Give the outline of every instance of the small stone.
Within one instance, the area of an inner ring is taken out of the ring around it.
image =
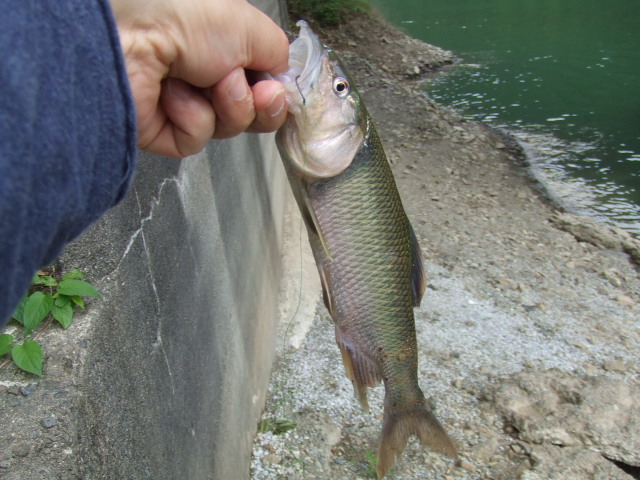
[[[610,372],[624,372],[628,369],[625,363],[619,360],[607,359],[609,360],[605,360],[604,365],[603,364],[604,369]]]
[[[31,449],[31,445],[25,442],[21,442],[14,445],[11,447],[11,451],[15,456],[20,457],[25,457],[29,455]]]
[[[12,386],[11,386],[7,389],[7,393],[13,395],[17,396],[20,395],[20,389],[18,386],[14,385]]]
[[[29,396],[33,395],[33,391],[31,388],[22,386],[22,387],[19,388],[19,393],[26,397],[31,397]]]
[[[469,463],[464,461],[462,461],[460,465],[463,469],[467,471],[471,471],[475,470],[475,467]]]
[[[56,418],[52,416],[51,416],[43,419],[42,418],[41,424],[43,427],[48,429],[54,427],[58,422]]]
[[[492,438],[481,443],[474,447],[473,453],[474,453],[473,457],[479,462],[483,464],[487,464],[498,452],[500,448],[500,441],[496,438]]]
[[[620,305],[625,306],[632,306],[634,302],[633,303],[633,299],[628,296],[624,295],[620,295],[615,298],[615,299]]]
[[[263,464],[276,465],[280,464],[281,460],[280,456],[273,454],[269,454],[262,458],[262,462]]]

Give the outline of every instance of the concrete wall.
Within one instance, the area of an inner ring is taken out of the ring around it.
[[[11,365],[0,371],[0,478],[8,480],[139,479],[247,480],[252,441],[264,402],[277,331],[285,207],[291,207],[286,178],[271,135],[243,135],[227,141],[211,142],[203,153],[179,161],[141,153],[136,178],[126,200],[67,248],[61,260],[63,269],[82,268],[104,297],[89,301],[88,308],[67,331],[53,326],[39,339],[45,351],[44,379],[23,373]],[[281,19],[283,10],[278,0],[263,0],[255,3],[274,18]]]
[[[80,474],[87,478],[162,479],[247,479],[252,439],[263,403],[272,358],[280,276],[283,206],[287,187],[272,136],[245,135],[230,141],[212,143],[202,154],[180,161],[142,155],[136,181],[126,201],[66,251],[64,264],[83,264],[100,283],[105,299],[94,307],[86,357],[83,361],[84,377],[78,415]]]

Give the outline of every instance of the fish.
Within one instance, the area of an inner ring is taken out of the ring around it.
[[[321,281],[324,303],[335,325],[335,335],[347,376],[352,382],[355,395],[364,410],[369,411],[367,389],[383,382],[385,390],[383,423],[377,458],[377,476],[382,479],[395,463],[412,434],[433,450],[457,459],[458,453],[454,443],[428,406],[418,381],[418,353],[413,308],[420,305],[426,284],[422,254],[415,234],[404,209],[390,166],[371,118],[350,76],[335,52],[323,44],[306,22],[301,20],[297,24],[300,33],[290,46],[289,71],[273,77],[284,85],[288,106],[287,120],[276,133],[276,141],[292,191],[302,215]]]

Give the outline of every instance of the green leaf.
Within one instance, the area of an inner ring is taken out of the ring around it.
[[[67,303],[61,306],[54,304],[52,307],[51,312],[53,316],[65,329],[69,327],[73,320],[74,314],[73,308],[70,302],[68,300]]]
[[[13,336],[9,334],[3,334],[1,335],[0,336],[0,356],[7,354],[11,349],[11,345],[13,344],[13,340],[14,340]]]
[[[25,293],[25,294],[22,298],[19,303],[16,307],[12,315],[12,319],[13,318],[20,323],[24,325],[24,312],[28,299],[27,293]]]
[[[87,275],[79,269],[75,269],[71,271],[62,276],[62,280],[69,279],[82,279]]]
[[[14,346],[12,350],[12,357],[15,364],[23,370],[42,377],[42,365],[43,361],[42,354],[42,350],[40,345],[37,341],[26,339],[23,344]]]
[[[51,294],[39,291],[34,293],[29,297],[24,310],[24,319],[25,335],[27,335],[33,331],[47,315],[51,310],[53,303],[53,299]]]
[[[72,302],[79,307],[84,310],[85,308],[85,303],[83,299],[79,296],[73,296],[71,297],[70,297]]]
[[[100,295],[94,287],[89,283],[85,281],[76,279],[66,279],[61,281],[59,285],[58,293],[62,295],[75,296],[88,296],[99,297]]]
[[[54,296],[54,306],[60,307],[64,307],[66,305],[71,304],[71,297],[70,297],[66,295],[61,295],[57,294],[55,295]]]
[[[40,285],[45,286],[54,287],[58,285],[58,282],[52,276],[42,275],[37,275],[37,274],[33,276],[32,280],[32,284],[35,285]]]

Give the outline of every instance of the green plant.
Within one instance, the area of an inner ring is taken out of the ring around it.
[[[12,316],[17,322],[23,326],[22,343],[18,342],[13,335],[7,333],[0,335],[0,356],[11,354],[11,358],[17,367],[25,371],[42,377],[42,367],[43,363],[42,348],[36,339],[48,326],[54,318],[65,330],[71,325],[77,307],[84,309],[85,305],[83,297],[99,297],[100,295],[90,283],[84,280],[85,274],[81,271],[76,269],[64,275],[58,280],[53,276],[42,273],[34,274],[31,287],[17,306]],[[51,319],[38,333],[28,338],[50,314]],[[6,365],[7,359],[0,367]]]
[[[323,26],[335,26],[345,22],[348,16],[358,13],[366,12],[369,7],[365,0],[289,0],[288,5],[289,11],[294,18],[310,18],[316,21]]]
[[[293,421],[285,419],[272,418],[262,419],[259,425],[257,430],[261,433],[265,433],[270,432],[279,435],[284,433],[297,427],[297,423]]]
[[[365,475],[370,478],[377,478],[377,459],[378,461],[377,455],[367,448],[365,451],[365,455],[368,463],[366,468]]]

